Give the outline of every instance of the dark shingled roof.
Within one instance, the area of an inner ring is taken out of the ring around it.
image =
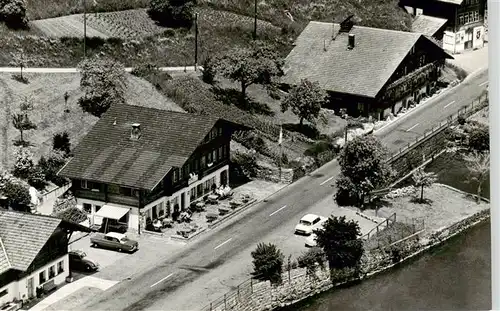
[[[33,214],[4,210],[0,210],[0,237],[5,251],[2,257],[2,246],[0,243],[0,273],[10,264],[10,268],[22,271],[26,271],[53,233],[60,224],[62,220],[57,218]]]
[[[194,151],[220,118],[213,116],[184,113],[130,105],[121,104],[112,106],[108,110],[74,150],[74,157],[62,169],[59,174],[68,178],[81,179],[151,190],[169,172],[172,167],[181,167]],[[130,139],[132,123],[140,123],[141,137],[135,141]],[[113,124],[116,119],[116,125]]]
[[[0,274],[8,270],[12,267],[5,248],[2,238],[0,236]]]
[[[447,19],[424,15],[418,15],[414,20],[412,24],[412,32],[419,33],[429,36],[433,36],[447,21]]]
[[[358,26],[353,26],[349,33],[355,35],[355,46],[352,50],[348,50],[348,33],[339,33],[333,41],[331,36],[340,29],[340,24],[311,21],[296,40],[296,46],[285,59],[285,75],[282,80],[284,84],[295,85],[299,84],[301,79],[308,79],[319,83],[323,89],[330,91],[374,98],[384,86],[407,54],[415,44],[424,35],[417,33],[398,31]]]

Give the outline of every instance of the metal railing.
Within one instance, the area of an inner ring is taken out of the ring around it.
[[[376,234],[392,225],[396,222],[396,213],[394,213],[388,217],[383,221],[379,223],[367,233],[360,238],[363,239],[368,240],[371,236],[376,235]]]
[[[401,148],[390,155],[386,160],[386,162],[390,163],[401,156],[406,153],[425,140],[431,137],[445,129],[456,122],[459,117],[467,118],[474,113],[487,106],[487,102],[486,97],[480,96],[477,100],[473,100],[470,105],[464,105],[457,113],[450,116],[445,120],[440,122],[429,130],[425,132],[422,136],[416,138],[414,142],[408,143],[406,147]]]

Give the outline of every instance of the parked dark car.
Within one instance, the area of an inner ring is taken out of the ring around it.
[[[110,232],[106,234],[98,233],[91,237],[90,242],[91,242],[91,246],[117,250],[120,252],[122,251],[133,252],[138,250],[139,246],[138,242],[130,239],[126,235],[119,233],[114,232]]]
[[[69,264],[70,270],[86,271],[87,272],[96,271],[100,268],[99,264],[91,259],[88,258],[86,253],[82,251],[78,250],[74,250],[76,251],[71,251],[68,253],[69,257]]]

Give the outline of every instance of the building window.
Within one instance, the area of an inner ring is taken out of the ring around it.
[[[101,206],[97,205],[95,205],[95,212],[97,213],[101,208]]]
[[[91,206],[92,208],[91,204],[85,203],[83,203],[83,208],[84,212],[88,213],[89,215],[91,212]]]
[[[49,267],[49,280],[55,277],[56,273],[55,272],[55,266],[53,265]]]
[[[459,14],[458,18],[459,20],[459,25],[463,25],[464,23],[464,16],[463,14]]]
[[[218,136],[222,136],[223,134],[223,129],[224,128],[220,127],[218,129]]]
[[[469,22],[469,15],[470,14],[466,13],[464,15],[464,24],[468,24]]]
[[[88,183],[87,180],[81,180],[81,188],[84,189],[89,189]]]
[[[476,22],[480,20],[479,13],[479,11],[475,11],[474,14],[474,21]]]
[[[8,289],[4,289],[3,291],[0,291],[0,298],[8,294]]]
[[[45,271],[41,271],[39,274],[39,282],[40,286],[41,284],[45,283],[46,280]]]
[[[200,169],[204,169],[206,166],[206,156],[204,155],[202,155],[200,159]]]
[[[218,160],[217,155],[217,149],[214,149],[212,152],[212,161],[214,161],[214,162]]]
[[[173,182],[175,183],[177,182],[179,177],[179,173],[177,168],[174,168],[173,173]]]
[[[62,260],[58,262],[57,267],[58,274],[60,274],[64,272],[64,261]]]
[[[120,194],[126,196],[132,196],[132,189],[127,187],[120,187]]]

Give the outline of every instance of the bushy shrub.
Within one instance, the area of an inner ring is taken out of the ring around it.
[[[69,137],[69,134],[66,132],[62,132],[60,133],[56,133],[53,137],[53,149],[61,151],[66,154],[66,155],[70,153],[70,149],[71,145]]]
[[[313,125],[309,124],[305,124],[299,125],[301,124],[295,124],[290,123],[286,124],[283,124],[283,129],[293,132],[297,132],[302,134],[309,138],[313,139],[317,139],[319,137],[320,133],[318,129]]]
[[[337,203],[341,206],[356,205],[356,193],[352,190],[356,188],[352,183],[350,179],[342,175],[337,179],[336,185],[337,189],[334,197]]]
[[[250,153],[250,154],[238,152],[235,152],[232,156],[232,162],[240,166],[243,171],[244,174],[248,177],[255,177],[257,176],[258,168],[257,159],[255,153]]]
[[[318,265],[321,269],[325,269],[326,255],[320,247],[313,247],[306,252],[299,256],[297,259],[298,266],[301,268],[306,268],[307,272],[306,272],[310,277],[315,277],[316,269]]]
[[[472,129],[469,134],[468,140],[468,144],[470,149],[479,151],[481,152],[490,150],[490,141],[489,143],[490,138],[489,131],[488,127],[484,126],[477,126]]]
[[[194,10],[197,1],[189,0],[151,0],[149,8],[147,12],[151,19],[155,20],[158,24],[169,27],[175,28],[180,27],[189,28],[193,25]]]
[[[24,184],[20,182],[15,181],[11,181],[4,186],[2,190],[3,195],[7,197],[7,202],[9,206],[13,209],[17,211],[28,212],[31,210],[31,197],[29,192],[29,188]]]
[[[35,166],[31,172],[27,179],[28,184],[38,190],[43,190],[45,187],[47,183],[46,182],[46,178],[42,170],[37,166]]]
[[[292,160],[294,161],[290,161],[288,166],[293,169],[293,175],[292,180],[295,181],[303,177],[306,173],[302,166],[302,164],[298,161]]]
[[[241,131],[243,132],[239,132],[234,135],[234,139],[245,147],[249,149],[252,149],[263,155],[269,155],[269,149],[266,143],[262,137],[258,136],[256,132],[254,131]]]
[[[64,178],[57,175],[58,171],[63,167],[66,162],[63,152],[54,151],[47,157],[42,156],[38,162],[38,166],[45,176],[46,180],[50,181],[59,186],[62,186],[68,183],[68,180]]]
[[[304,153],[304,155],[314,157],[321,153],[325,152],[326,151],[333,150],[333,144],[329,142],[323,141],[318,141],[320,142],[316,142],[311,148],[307,149]]]
[[[457,121],[459,125],[464,125],[466,123],[466,119],[462,116],[461,115],[457,117]]]
[[[215,80],[216,74],[216,62],[210,55],[205,58],[203,62],[202,79],[205,83],[213,85]]]
[[[256,279],[263,280],[268,280],[274,284],[280,284],[282,281],[282,274],[283,268],[284,256],[280,250],[278,249],[276,245],[272,244],[259,243],[254,251],[251,252],[253,260],[254,269],[253,274]]]
[[[26,0],[0,0],[0,21],[3,21],[9,28],[18,29],[23,29],[28,28],[28,20],[26,16]]]
[[[16,152],[16,158],[13,171],[12,172],[14,176],[23,179],[27,179],[32,173],[35,167],[33,158],[33,154],[30,152],[28,148],[19,148]]]

